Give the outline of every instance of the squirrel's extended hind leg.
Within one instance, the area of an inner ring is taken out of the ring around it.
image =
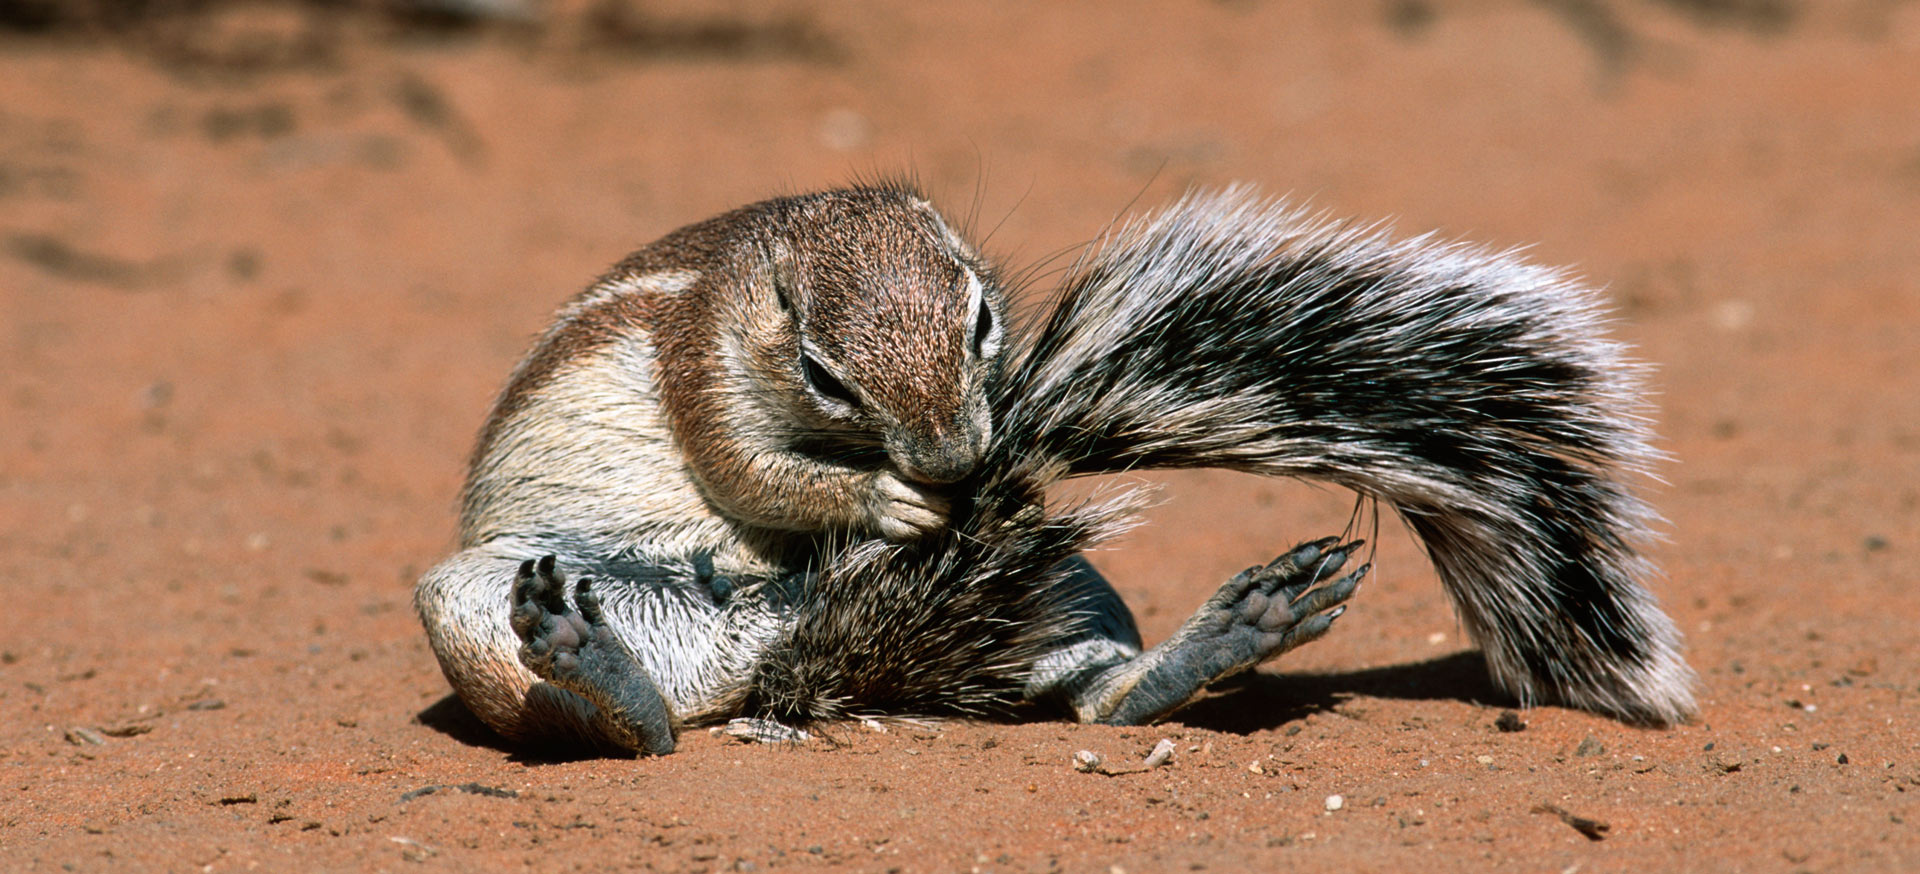
[[[549,555],[520,565],[513,590],[512,628],[523,642],[519,660],[543,680],[577,695],[596,706],[596,723],[610,741],[644,754],[667,754],[674,750],[674,733],[669,709],[658,688],[635,657],[607,625],[590,578],[582,577],[569,606],[565,580],[555,567],[555,556]]]
[[[1341,544],[1335,537],[1301,545],[1267,565],[1246,570],[1221,587],[1170,639],[1130,660],[1103,670],[1076,694],[1073,704],[1081,721],[1111,724],[1142,724],[1161,718],[1189,701],[1211,683],[1253,667],[1325,634],[1371,565],[1328,583],[1360,543]]]

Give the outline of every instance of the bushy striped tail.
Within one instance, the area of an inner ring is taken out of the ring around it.
[[[1641,413],[1641,370],[1606,333],[1595,293],[1555,272],[1523,263],[1511,255],[1423,238],[1395,241],[1382,231],[1332,224],[1289,206],[1232,191],[1191,196],[1156,216],[1121,226],[1073,268],[1058,299],[1009,369],[998,402],[995,444],[1003,466],[1081,474],[1152,468],[1217,467],[1332,482],[1393,505],[1423,541],[1466,628],[1484,649],[1496,681],[1527,703],[1562,703],[1648,724],[1677,723],[1693,713],[1692,673],[1679,654],[1679,635],[1639,581],[1653,571],[1637,552],[1655,517],[1620,481],[1654,459]]]

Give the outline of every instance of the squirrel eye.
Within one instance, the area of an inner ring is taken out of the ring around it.
[[[808,385],[813,391],[820,395],[852,408],[859,408],[860,403],[851,391],[811,356],[803,353],[801,357],[802,371]]]
[[[973,351],[976,357],[984,357],[986,344],[994,325],[994,317],[991,308],[983,298],[979,303],[972,341]]]

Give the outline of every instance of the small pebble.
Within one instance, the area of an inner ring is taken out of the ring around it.
[[[1329,812],[1340,810],[1344,805],[1344,798],[1340,795],[1329,795],[1325,800],[1325,807]]]
[[[1155,768],[1168,763],[1171,759],[1175,751],[1175,743],[1170,739],[1162,738],[1146,758],[1144,763],[1146,768]]]
[[[1088,750],[1080,750],[1073,754],[1073,765],[1076,770],[1083,773],[1091,773],[1102,764],[1102,758],[1097,754]]]

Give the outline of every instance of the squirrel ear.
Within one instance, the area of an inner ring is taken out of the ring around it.
[[[794,261],[791,251],[782,242],[774,241],[770,246],[767,254],[768,274],[778,306],[782,312],[792,313],[794,309],[792,297],[797,279]]]

